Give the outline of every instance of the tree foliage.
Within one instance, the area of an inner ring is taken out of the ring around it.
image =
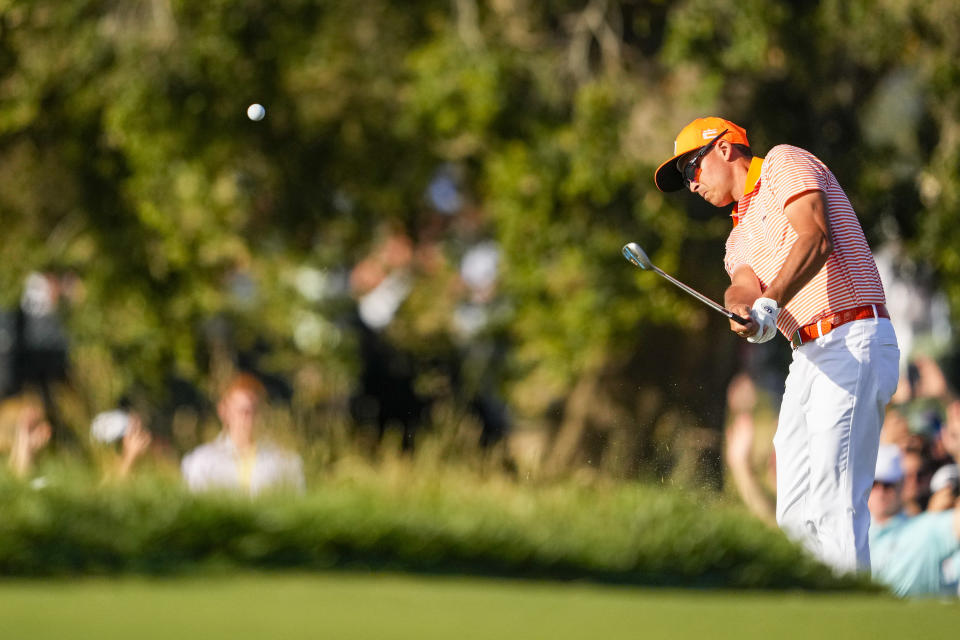
[[[763,2],[684,0],[678,2],[477,0],[341,3],[318,0],[70,0],[3,0],[0,4],[0,246],[0,298],[12,305],[26,273],[38,268],[68,268],[81,274],[86,294],[69,315],[74,343],[123,387],[138,381],[158,386],[170,371],[201,381],[212,371],[197,355],[208,318],[229,315],[245,340],[267,339],[288,370],[306,361],[349,367],[349,339],[308,350],[290,338],[303,317],[335,329],[336,304],[304,298],[291,283],[304,266],[331,274],[356,262],[371,249],[384,222],[419,237],[433,214],[423,193],[439,166],[456,166],[465,199],[479,209],[503,250],[502,292],[511,305],[503,324],[514,348],[505,384],[521,413],[538,417],[588,379],[625,413],[595,420],[641,433],[625,455],[649,459],[651,423],[676,410],[716,426],[724,384],[738,364],[723,322],[660,281],[625,264],[618,251],[626,241],[637,240],[661,268],[717,297],[723,288],[722,240],[729,226],[724,215],[682,196],[665,197],[652,187],[652,170],[669,151],[674,132],[698,114],[722,114],[745,125],[759,154],[782,141],[806,147],[822,157],[846,186],[873,242],[897,239],[939,273],[955,307],[960,305],[960,265],[953,222],[960,198],[957,59],[960,47],[960,8],[947,1]],[[264,122],[247,121],[244,108],[253,101],[268,106]],[[653,394],[655,410],[637,408],[643,388]],[[239,296],[235,284],[242,274],[251,288]],[[416,285],[429,288],[431,275],[424,272]]]

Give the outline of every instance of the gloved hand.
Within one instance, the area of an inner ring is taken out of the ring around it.
[[[776,321],[780,311],[778,304],[773,299],[762,297],[755,301],[750,311],[750,316],[753,321],[757,323],[759,329],[754,335],[747,338],[748,342],[755,343],[763,343],[768,341],[774,337],[777,333]]]

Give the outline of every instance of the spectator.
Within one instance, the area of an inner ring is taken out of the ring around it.
[[[96,441],[107,443],[121,442],[119,458],[110,473],[122,479],[129,476],[138,460],[147,452],[153,439],[149,430],[144,426],[138,413],[118,409],[97,414],[91,425],[91,437]]]
[[[486,449],[503,440],[511,428],[512,421],[508,407],[497,387],[507,349],[504,335],[495,329],[495,318],[503,304],[498,295],[498,274],[501,257],[499,246],[492,240],[473,241],[466,249],[461,259],[459,273],[463,296],[452,315],[453,331],[458,348],[457,381],[458,391],[481,422],[480,445]]]
[[[911,517],[904,513],[901,492],[904,477],[899,447],[884,443],[879,449],[874,482],[868,501],[872,520],[869,534],[873,577],[887,585],[899,596],[953,595],[957,593],[956,577],[945,574],[945,564],[960,548],[960,512],[954,509],[934,513],[930,512]]]
[[[130,423],[123,437],[120,462],[118,468],[118,477],[123,478],[129,476],[136,462],[147,452],[153,439],[150,431],[144,427],[138,414],[132,413],[130,417]]]
[[[956,464],[947,464],[939,468],[933,475],[930,481],[930,488],[931,494],[926,511],[935,512],[947,510],[954,508],[960,487],[958,480],[958,468]]]
[[[910,438],[909,422],[902,412],[892,406],[888,406],[885,413],[884,422],[881,429],[880,444],[894,444],[900,447],[901,449],[905,449]]]
[[[952,457],[956,448],[956,425],[951,424],[952,391],[941,368],[933,358],[921,354],[912,358],[908,367],[908,375],[902,377],[908,392],[900,394],[900,403],[888,409],[881,435],[881,442],[897,444],[901,452],[901,467],[904,475],[900,495],[904,512],[908,515],[917,515],[928,509],[928,502],[932,497],[931,479],[936,470],[955,461]]]
[[[902,493],[904,476],[901,449],[887,439],[881,438],[875,477],[868,504],[871,514],[871,525],[869,531],[872,572],[875,579],[887,585],[899,596],[948,595],[957,594],[957,577],[960,571],[960,514],[950,507],[938,513],[926,512],[912,517],[904,512]],[[750,462],[754,438],[752,411],[754,404],[752,384],[746,376],[737,376],[731,383],[728,394],[731,421],[727,429],[725,451],[729,472],[742,499],[753,514],[769,523],[774,521],[773,501],[758,479]],[[940,482],[945,483],[944,492],[951,491],[949,469],[937,477],[933,487],[941,488]],[[897,426],[897,414],[891,413],[891,425]],[[941,503],[931,499],[932,507]]]
[[[34,467],[35,458],[38,452],[47,446],[51,438],[52,430],[40,400],[31,396],[24,396],[16,418],[9,459],[9,465],[12,472],[19,477],[26,477]]]
[[[940,442],[941,447],[947,455],[951,457],[954,462],[960,461],[960,400],[951,400],[946,403],[945,410],[945,419],[939,434]]]
[[[388,429],[397,424],[402,430],[401,448],[408,452],[413,451],[416,433],[423,422],[429,400],[416,390],[416,380],[420,363],[413,353],[397,344],[389,332],[397,314],[413,289],[417,252],[411,239],[403,232],[394,230],[364,259],[353,268],[349,278],[351,291],[357,302],[356,324],[361,368],[357,386],[350,399],[350,412],[356,424],[362,427],[375,426],[378,444]]]
[[[256,495],[268,490],[284,488],[302,491],[305,485],[301,458],[296,454],[259,439],[256,433],[257,413],[265,394],[264,388],[258,379],[249,374],[241,373],[233,378],[222,395],[217,408],[222,427],[220,435],[212,442],[199,446],[183,458],[181,466],[183,477],[188,487],[193,491],[216,490],[236,491]]]
[[[730,475],[741,497],[750,511],[756,516],[770,525],[776,524],[775,515],[775,501],[768,491],[763,487],[752,468],[751,461],[755,432],[753,413],[756,403],[756,392],[754,384],[747,374],[737,374],[728,386],[727,397],[730,420],[725,433],[725,457]]]
[[[0,342],[6,343],[0,348],[0,396],[37,393],[43,405],[45,421],[51,432],[50,439],[57,445],[77,445],[75,435],[59,416],[55,391],[59,385],[69,385],[69,373],[68,340],[61,316],[65,303],[75,299],[79,295],[80,283],[71,273],[31,272],[25,279],[19,307],[16,311],[3,315]]]
[[[931,492],[930,483],[934,468],[934,462],[931,456],[929,437],[922,433],[911,433],[904,446],[899,447],[901,455],[900,462],[902,473],[900,493],[901,506],[904,512],[911,516],[920,514],[926,509]]]

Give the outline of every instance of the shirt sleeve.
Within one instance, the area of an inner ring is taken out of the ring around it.
[[[192,451],[183,458],[181,465],[182,476],[185,483],[190,490],[197,491],[202,489],[200,475],[198,471],[198,465],[196,451]]]
[[[918,522],[923,528],[924,533],[920,536],[922,543],[932,547],[931,551],[937,558],[944,559],[960,549],[960,543],[953,528],[954,510],[932,513],[926,513],[922,519],[917,515]]]
[[[773,194],[779,210],[783,211],[788,202],[795,197],[811,191],[827,191],[827,181],[826,170],[812,155],[784,145],[773,148],[765,160],[761,180],[766,182]]]

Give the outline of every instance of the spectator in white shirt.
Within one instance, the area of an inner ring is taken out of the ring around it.
[[[223,426],[221,433],[214,441],[198,447],[184,457],[181,467],[185,482],[192,491],[218,490],[235,491],[256,495],[269,490],[284,489],[302,492],[305,484],[301,458],[296,453],[257,438],[256,431],[257,413],[265,394],[264,386],[253,375],[242,373],[234,377],[222,395],[218,405],[218,414]]]

